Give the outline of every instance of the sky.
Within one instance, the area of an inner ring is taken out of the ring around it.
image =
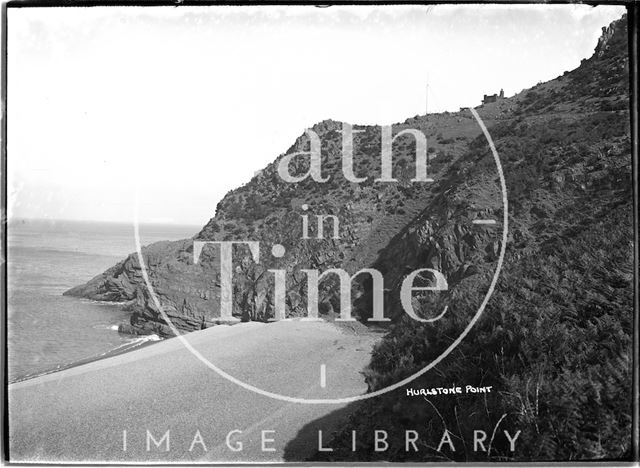
[[[286,151],[304,130],[327,118],[357,124],[388,125],[425,112],[427,83],[429,112],[456,111],[461,107],[479,105],[483,94],[494,94],[502,88],[508,96],[577,67],[582,59],[592,55],[602,28],[623,15],[623,6],[545,5],[442,5],[438,6],[275,6],[28,8],[8,9],[7,148],[8,208],[10,217],[131,222],[137,214],[139,221],[204,225],[215,213],[215,207],[226,192],[249,181],[254,173]]]

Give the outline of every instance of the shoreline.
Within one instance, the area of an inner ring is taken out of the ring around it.
[[[170,337],[164,338],[154,335],[130,335],[140,337],[140,340],[124,344],[98,355],[86,357],[73,362],[62,364],[55,368],[30,374],[8,381],[8,385],[12,385],[29,381],[41,377],[54,374],[71,369],[138,351],[156,344],[169,341],[178,337]],[[331,320],[325,320],[326,323],[330,323],[343,333],[359,335],[362,334],[371,334],[376,335],[386,333],[384,327],[377,327],[367,326],[359,322],[355,325],[337,323]],[[248,321],[250,322],[224,323],[220,323],[206,329],[209,330],[220,327],[222,324],[225,329],[238,325],[259,324],[270,324],[270,322]],[[203,331],[205,330],[194,330],[193,332],[183,333],[183,336]],[[299,321],[295,319],[286,319],[283,322]]]
[[[43,376],[57,373],[66,370],[106,359],[142,349],[157,343],[168,340],[166,338],[162,338],[155,335],[140,335],[141,340],[122,344],[122,345],[98,355],[89,356],[69,363],[62,364],[55,368],[26,375],[8,381],[8,384],[11,385],[31,380]],[[146,337],[156,337],[147,339]]]
[[[12,426],[11,450],[13,462],[42,461],[64,463],[78,459],[94,463],[178,462],[199,461],[238,462],[281,462],[292,457],[302,460],[311,455],[318,436],[311,430],[319,424],[326,434],[337,429],[348,403],[302,405],[265,397],[253,397],[233,381],[206,367],[184,345],[181,339],[167,339],[155,346],[142,349],[9,386],[8,390],[12,404],[10,422]],[[373,334],[357,334],[342,330],[328,322],[292,321],[271,322],[246,322],[243,327],[217,326],[188,334],[188,344],[231,376],[259,389],[294,398],[314,399],[341,398],[367,393],[367,386],[361,373],[370,360],[371,350],[378,337]],[[207,452],[145,450],[146,433],[161,438],[169,427],[171,431],[171,445],[177,448],[198,429],[206,436]],[[273,451],[264,452],[255,442],[264,431],[274,431]],[[223,441],[231,430],[234,444],[243,443],[243,451],[228,451]],[[326,388],[321,385],[320,368],[326,367]],[[122,446],[126,435],[126,451]]]

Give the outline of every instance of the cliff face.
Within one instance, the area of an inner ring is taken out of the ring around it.
[[[332,177],[326,184],[308,179],[299,183],[286,183],[276,172],[281,155],[245,185],[228,193],[217,207],[216,214],[196,236],[196,240],[251,240],[261,242],[260,263],[253,263],[247,250],[238,247],[234,254],[234,315],[245,320],[266,320],[273,316],[273,276],[266,269],[285,269],[287,273],[287,313],[292,316],[306,315],[306,281],[301,269],[343,268],[351,274],[362,268],[374,267],[383,272],[389,299],[385,301],[385,316],[398,317],[401,311],[398,299],[400,283],[409,270],[434,267],[445,275],[452,291],[473,290],[493,271],[500,248],[499,229],[473,225],[474,218],[502,219],[502,207],[496,169],[479,127],[469,111],[415,117],[393,126],[394,134],[413,127],[427,135],[430,159],[428,172],[434,183],[413,183],[415,143],[411,136],[401,136],[393,146],[395,183],[372,182],[380,175],[381,127],[355,125],[354,146],[354,173],[369,179],[358,184],[347,181],[341,171],[341,122],[326,120],[312,127],[321,139],[323,175]],[[614,24],[599,43],[595,54],[572,73],[477,109],[492,135],[506,145],[518,145],[519,150],[503,159],[513,218],[510,228],[511,247],[528,251],[552,233],[547,232],[551,219],[567,210],[565,203],[588,186],[614,184],[626,175],[618,157],[626,148],[618,124],[628,105],[627,65]],[[220,314],[220,271],[218,250],[206,246],[199,263],[193,264],[193,239],[163,242],[144,247],[142,251],[154,289],[170,319],[180,330],[189,331],[213,325]],[[172,334],[156,309],[143,282],[136,253],[116,265],[83,285],[67,291],[67,295],[128,303],[133,313],[125,332]],[[336,215],[340,222],[338,239],[330,238],[333,230],[328,220],[324,239],[302,239],[301,216],[308,215],[313,238],[316,214]],[[320,311],[329,318],[340,311],[337,279],[328,277],[320,287]],[[371,285],[363,278],[353,286],[354,316],[366,317],[371,313]],[[539,158],[540,139],[553,138],[554,129],[572,129],[572,137]],[[591,146],[592,130],[612,127],[614,132],[608,140]],[[309,150],[309,138],[303,133],[285,154]],[[271,246],[278,243],[287,248],[284,258],[272,257]],[[293,174],[307,171],[302,157],[290,165]]]
[[[187,331],[200,329],[213,324],[213,314],[206,315],[201,312],[208,309],[215,300],[219,291],[213,287],[212,280],[215,276],[207,263],[192,265],[192,241],[188,239],[174,242],[162,241],[143,248],[144,261],[156,294],[161,301],[165,312],[179,329]],[[73,288],[63,294],[67,295],[105,301],[127,302],[127,307],[133,311],[131,323],[121,325],[121,331],[133,333],[148,334],[154,333],[164,336],[172,336],[170,328],[164,323],[149,294],[144,282],[137,254],[133,253],[116,265],[84,284]]]

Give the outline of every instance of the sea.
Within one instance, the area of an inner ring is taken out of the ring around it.
[[[9,382],[23,380],[115,354],[128,351],[160,339],[156,336],[137,336],[118,333],[118,324],[129,321],[129,314],[121,305],[63,296],[63,292],[94,277],[135,251],[134,230],[132,223],[117,223],[51,220],[11,219],[7,224],[7,353]],[[200,231],[200,226],[148,224],[139,224],[141,245],[146,245],[162,240],[178,240],[192,237]]]

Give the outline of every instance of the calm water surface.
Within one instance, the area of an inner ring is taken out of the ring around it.
[[[65,221],[23,220],[10,220],[8,228],[8,362],[9,382],[55,370],[85,359],[96,358],[120,348],[134,347],[146,340],[154,338],[125,335],[117,333],[117,324],[128,320],[129,314],[116,305],[62,296],[63,291],[87,281],[124,258],[135,250],[132,224]],[[140,225],[141,244],[145,245],[162,240],[177,240],[191,237],[199,231],[199,226],[157,225]]]

